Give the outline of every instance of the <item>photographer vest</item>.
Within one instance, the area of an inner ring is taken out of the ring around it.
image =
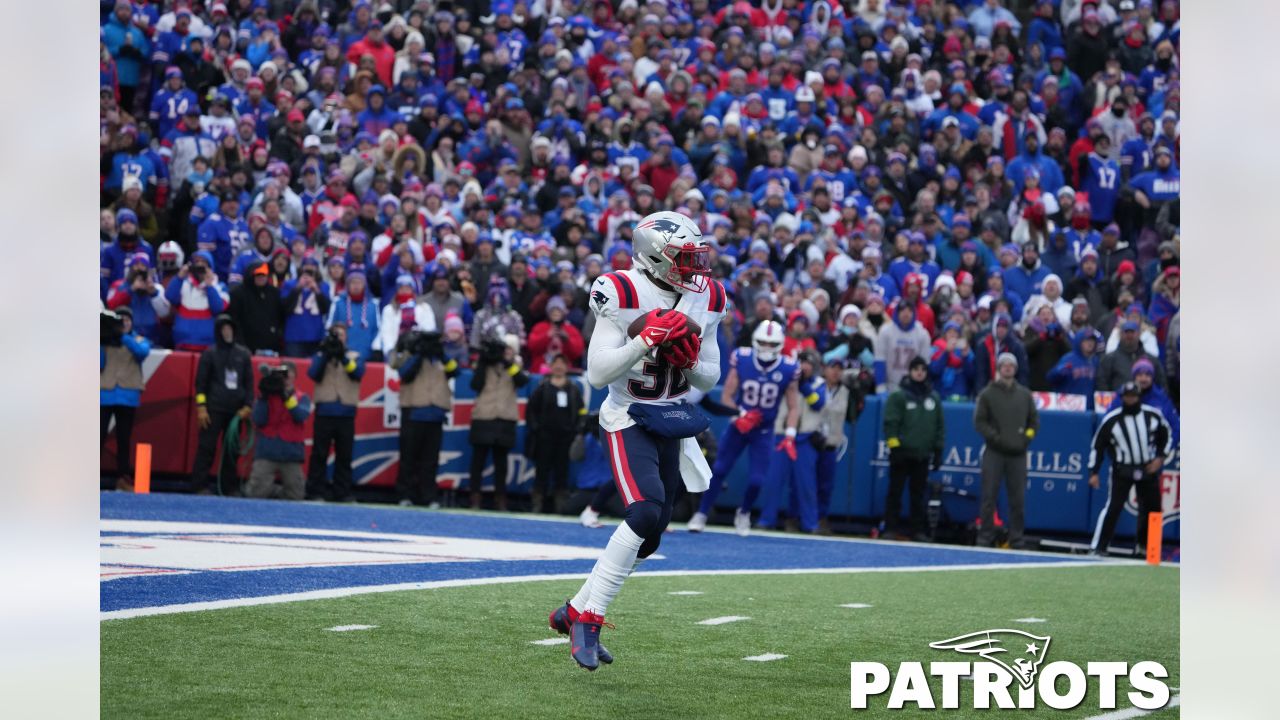
[[[100,373],[100,389],[107,390],[118,388],[133,390],[143,390],[143,378],[141,366],[127,347],[121,346],[107,346],[103,349],[106,359],[105,364]]]
[[[486,367],[485,386],[475,399],[472,414],[472,420],[508,420],[514,422],[519,420],[516,390],[512,378],[507,372],[505,367],[498,364],[491,364]]]
[[[327,361],[324,374],[320,382],[315,385],[314,392],[314,400],[317,405],[324,403],[339,403],[346,406],[357,406],[359,401],[360,381],[351,378],[340,362],[331,359]],[[351,359],[357,357],[359,353],[349,352],[346,358]]]
[[[403,408],[437,407],[446,411],[450,410],[452,398],[444,368],[441,363],[434,361],[422,361],[419,371],[411,383],[401,382],[400,391],[400,403]],[[398,370],[410,356],[405,353],[394,353],[391,366]]]

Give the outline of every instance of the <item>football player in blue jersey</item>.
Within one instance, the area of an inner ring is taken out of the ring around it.
[[[744,450],[749,450],[750,467],[760,471],[769,465],[773,426],[784,393],[788,399],[787,427],[795,427],[800,411],[797,385],[798,365],[793,359],[781,357],[781,349],[785,336],[781,323],[766,319],[752,332],[752,348],[739,348],[730,357],[730,368],[724,382],[721,403],[738,411],[738,417],[726,428],[719,441],[717,457],[709,489],[702,494],[699,509],[690,519],[687,526],[690,532],[702,532],[727,477]],[[750,529],[750,510],[760,492],[763,472],[754,472],[734,518],[734,528],[739,535],[746,536]]]

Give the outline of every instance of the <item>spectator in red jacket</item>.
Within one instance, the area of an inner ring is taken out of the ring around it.
[[[383,39],[382,24],[375,19],[369,26],[365,38],[352,44],[347,51],[347,60],[353,64],[359,66],[361,57],[368,55],[373,57],[375,64],[375,71],[381,84],[385,87],[394,87],[392,74],[395,61],[395,50]]]
[[[572,367],[581,367],[581,361],[585,348],[584,340],[578,328],[565,321],[567,316],[567,307],[563,298],[557,295],[550,298],[546,304],[546,319],[534,325],[528,339],[528,347],[531,359],[530,367],[534,374],[545,374],[549,371],[552,360],[562,354]]]

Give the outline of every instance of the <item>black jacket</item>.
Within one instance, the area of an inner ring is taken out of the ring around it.
[[[254,400],[254,379],[251,355],[247,348],[237,343],[227,344],[221,338],[221,326],[232,321],[226,316],[219,316],[215,331],[216,343],[202,353],[198,362],[195,385],[196,395],[205,395],[205,404],[210,412],[233,413],[244,407],[251,407]]]
[[[569,377],[564,387],[558,388],[551,383],[549,376],[542,379],[530,395],[526,409],[526,421],[528,432],[549,436],[561,436],[567,444],[579,430],[581,411],[584,407],[582,392],[578,383]],[[560,407],[558,395],[562,391],[567,394],[565,406]]]
[[[230,292],[230,312],[239,331],[238,336],[240,341],[252,351],[270,350],[276,352],[282,352],[284,305],[278,288],[270,284],[260,288],[256,287],[251,276]]]

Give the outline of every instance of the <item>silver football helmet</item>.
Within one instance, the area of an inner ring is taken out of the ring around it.
[[[779,322],[772,320],[765,320],[758,325],[752,336],[752,346],[757,360],[762,363],[767,364],[774,362],[779,356],[785,339],[785,334],[782,326]]]
[[[707,291],[710,274],[710,247],[703,238],[699,229],[691,219],[677,212],[661,211],[646,216],[635,226],[632,238],[634,264],[655,278],[682,290],[701,293]]]

